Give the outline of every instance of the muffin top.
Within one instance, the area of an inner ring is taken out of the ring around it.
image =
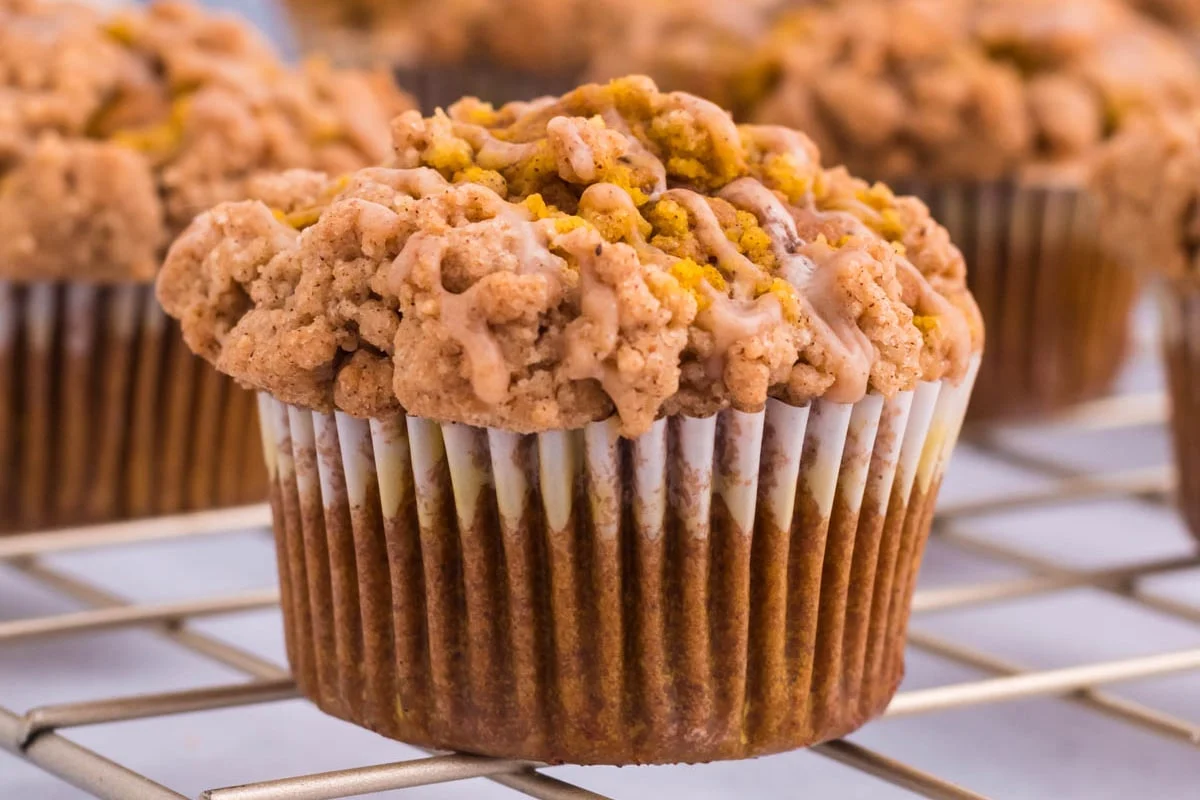
[[[1106,246],[1124,262],[1137,269],[1173,277],[1199,274],[1197,257],[1200,253],[1200,111],[1176,114],[1143,116],[1133,121],[1103,149],[1094,169],[1092,182],[1105,219],[1103,233]]]
[[[850,0],[832,5],[802,9],[782,16],[749,68],[735,79],[741,87],[740,109],[750,120],[797,126],[809,132],[830,158],[871,176],[953,179],[987,179],[1014,174],[1029,166],[1077,166],[1134,111],[1191,107],[1200,99],[1200,70],[1179,38],[1117,0]]]
[[[152,279],[170,237],[182,230],[196,213],[222,201],[245,196],[247,184],[261,174],[280,169],[306,167],[342,172],[385,160],[389,153],[388,118],[410,106],[385,76],[343,72],[315,62],[300,70],[289,70],[248,26],[230,17],[211,15],[185,3],[163,2],[106,16],[89,6],[34,0],[8,0],[0,5],[0,278],[22,281],[43,280],[143,281]]]
[[[525,432],[575,428],[617,414],[623,435],[637,436],[663,414],[709,415],[725,407],[757,412],[770,396],[798,405],[819,397],[850,404],[872,391],[891,396],[923,380],[961,379],[982,343],[982,323],[965,283],[964,259],[921,202],[853,178],[843,168],[823,169],[812,141],[788,128],[737,126],[721,108],[690,94],[660,92],[648,78],[633,77],[580,88],[562,97],[494,107],[469,98],[427,119],[411,111],[393,121],[395,162],[332,180],[311,172],[292,172],[259,187],[261,200],[222,205],[199,217],[171,248],[158,282],[159,299],[181,323],[190,347],[229,375],[292,404],[373,418],[403,410],[422,417]]]

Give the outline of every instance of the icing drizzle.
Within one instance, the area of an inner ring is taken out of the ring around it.
[[[710,380],[722,381],[731,349],[789,326],[804,330],[809,340],[797,346],[802,359],[811,357],[832,379],[823,396],[835,402],[854,403],[869,390],[873,366],[879,355],[843,285],[847,275],[870,272],[874,255],[860,245],[837,247],[821,238],[806,241],[799,227],[828,223],[878,245],[882,240],[862,221],[879,217],[871,206],[848,197],[838,200],[859,210],[819,209],[810,192],[794,205],[757,178],[746,176],[743,136],[759,151],[789,155],[796,163],[815,165],[815,152],[805,138],[785,128],[763,127],[740,132],[728,115],[714,105],[684,94],[663,95],[663,114],[684,113],[706,137],[719,191],[710,196],[690,186],[668,183],[668,166],[613,104],[597,112],[607,130],[622,133],[628,142],[620,159],[650,181],[644,203],[618,184],[604,182],[600,159],[582,129],[587,120],[561,113],[553,103],[539,102],[527,111],[546,116],[545,135],[555,146],[562,179],[585,186],[578,199],[578,214],[586,219],[605,216],[608,242],[555,230],[555,217],[539,220],[524,207],[477,186],[481,206],[491,217],[473,225],[498,224],[505,229],[518,274],[540,274],[548,292],[559,298],[573,289],[582,326],[567,326],[560,356],[569,380],[597,380],[620,410],[637,389],[614,361],[626,324],[616,288],[599,274],[597,262],[606,246],[631,247],[641,261],[670,270],[681,258],[647,241],[643,211],[668,200],[687,213],[689,233],[727,282],[717,287],[707,281],[699,287],[700,308],[693,325],[708,336],[703,356],[696,354]],[[470,224],[437,236],[422,232],[411,236],[390,270],[390,285],[397,294],[416,266],[432,272],[442,328],[463,351],[464,371],[479,402],[492,407],[508,400],[512,378],[503,350],[481,311],[483,282],[455,294],[441,284],[442,261],[448,253],[448,236],[469,235]],[[966,317],[905,258],[893,258],[904,301],[916,314],[939,319],[952,379],[965,373],[971,349],[971,331]],[[485,126],[455,121],[453,133],[471,145],[476,166],[500,172],[517,166],[539,151],[543,141],[507,142]],[[714,196],[753,216],[767,237],[774,263],[757,262],[729,235],[711,201]],[[430,169],[386,170],[388,184],[415,197],[427,197],[452,188],[445,178]],[[799,310],[789,316],[772,287],[781,280],[793,290]],[[578,272],[573,282],[564,277],[571,269]]]

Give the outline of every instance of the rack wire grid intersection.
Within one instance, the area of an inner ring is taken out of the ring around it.
[[[970,521],[1019,508],[1052,507],[1109,498],[1130,498],[1158,505],[1171,504],[1175,485],[1173,470],[1163,467],[1096,474],[1020,451],[990,428],[969,430],[963,442],[988,457],[1041,475],[1051,482],[1046,488],[942,504],[932,535],[971,554],[1023,570],[1025,576],[942,588],[922,588],[916,593],[909,646],[987,674],[986,678],[899,693],[884,716],[899,717],[1036,697],[1056,697],[1200,750],[1200,724],[1104,691],[1106,685],[1200,670],[1200,648],[1051,669],[1029,670],[991,654],[920,630],[922,613],[977,607],[1087,586],[1200,628],[1200,607],[1145,590],[1142,579],[1200,567],[1200,553],[1091,571],[1065,568],[1048,559],[971,535]],[[115,800],[177,800],[186,796],[67,738],[61,732],[78,727],[272,703],[299,697],[287,668],[190,626],[190,620],[274,607],[280,598],[275,588],[183,601],[155,603],[130,602],[95,584],[44,563],[50,554],[176,539],[197,538],[270,526],[269,509],[262,505],[74,529],[24,534],[0,539],[0,562],[85,606],[81,611],[0,622],[0,644],[134,627],[151,630],[179,646],[244,674],[246,681],[184,690],[45,706],[19,712],[0,706],[0,748],[97,797]],[[604,800],[602,795],[539,772],[542,764],[456,753],[430,753],[423,758],[210,789],[199,796],[204,800],[326,800],[483,777],[523,795],[550,800]],[[938,800],[979,800],[985,796],[849,740],[839,740],[814,747],[814,752],[926,798]],[[1162,425],[1167,411],[1163,396],[1126,395],[1086,404],[1044,423],[1060,431],[1101,432],[1120,428]]]

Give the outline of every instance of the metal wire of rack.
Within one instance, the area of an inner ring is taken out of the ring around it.
[[[956,641],[920,630],[922,613],[976,607],[1082,587],[1094,588],[1186,623],[1200,626],[1200,608],[1154,592],[1143,585],[1146,578],[1200,568],[1200,554],[1147,561],[1101,570],[1068,569],[1016,547],[974,535],[971,522],[1017,508],[1049,507],[1108,498],[1129,498],[1157,505],[1170,504],[1175,482],[1171,469],[1157,468],[1095,474],[1026,453],[989,429],[970,432],[969,442],[987,456],[1048,478],[1047,487],[942,505],[934,535],[968,553],[1023,570],[1023,577],[918,591],[909,646],[988,674],[984,679],[901,692],[886,714],[898,717],[1036,697],[1058,697],[1171,740],[1200,749],[1200,724],[1104,691],[1107,685],[1200,670],[1200,648],[1034,671]],[[274,588],[179,602],[135,603],[48,564],[45,557],[57,553],[182,538],[198,538],[270,525],[266,506],[251,507],[88,528],[20,535],[0,540],[0,561],[47,587],[87,606],[84,611],[0,622],[0,644],[134,627],[152,630],[179,646],[239,671],[248,679],[234,684],[38,707],[20,713],[0,706],[0,747],[97,797],[118,800],[175,800],[185,796],[68,739],[62,732],[79,727],[279,702],[299,696],[286,668],[192,627],[190,621],[275,606],[279,596]],[[212,789],[200,795],[206,800],[323,800],[483,777],[527,796],[552,800],[583,800],[603,796],[540,772],[539,764],[452,753],[430,753],[425,758]],[[814,752],[922,796],[939,800],[978,800],[984,796],[848,740],[819,745]],[[1052,421],[1056,430],[1095,431],[1161,424],[1166,411],[1162,396],[1119,397],[1083,406]]]

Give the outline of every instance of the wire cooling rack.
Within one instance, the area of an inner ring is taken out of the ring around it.
[[[974,608],[1004,609],[1008,603],[1087,587],[1195,627],[1200,642],[1200,607],[1146,587],[1154,578],[1200,569],[1200,554],[1136,561],[1102,569],[1071,569],[1002,538],[978,535],[979,525],[1022,510],[1068,508],[1081,504],[1118,498],[1160,507],[1172,503],[1174,473],[1163,465],[1116,471],[1086,469],[1015,446],[1007,432],[990,429],[969,430],[965,446],[974,456],[1040,476],[1040,485],[944,502],[933,533],[936,541],[997,565],[1019,570],[1020,577],[920,589],[916,596],[910,655],[920,650],[987,675],[980,679],[901,692],[888,710],[888,717],[928,715],[927,726],[939,725],[938,715],[957,709],[1043,697],[1060,698],[1182,745],[1200,749],[1200,723],[1106,691],[1109,684],[1157,679],[1200,669],[1200,647],[1049,669],[1027,669],[955,638],[925,632],[921,619],[937,612]],[[0,563],[85,607],[70,613],[0,621],[0,653],[6,644],[128,628],[147,629],[180,647],[245,674],[241,683],[42,706],[20,712],[0,707],[0,747],[94,796],[119,800],[168,800],[186,796],[71,740],[67,733],[81,727],[275,703],[298,697],[285,667],[195,627],[202,619],[273,607],[279,600],[275,587],[188,601],[132,602],[50,563],[57,554],[179,539],[196,539],[270,525],[266,506],[253,507],[89,528],[30,534],[0,539]],[[329,772],[280,777],[260,783],[211,789],[200,795],[208,800],[323,800],[483,777],[526,796],[559,800],[580,800],[603,796],[542,773],[538,764],[450,753],[430,753],[425,758]],[[926,798],[974,800],[985,796],[852,741],[834,741],[814,748],[814,752]],[[1056,435],[1093,436],[1162,425],[1165,405],[1160,395],[1124,396],[1083,406],[1046,424]]]

